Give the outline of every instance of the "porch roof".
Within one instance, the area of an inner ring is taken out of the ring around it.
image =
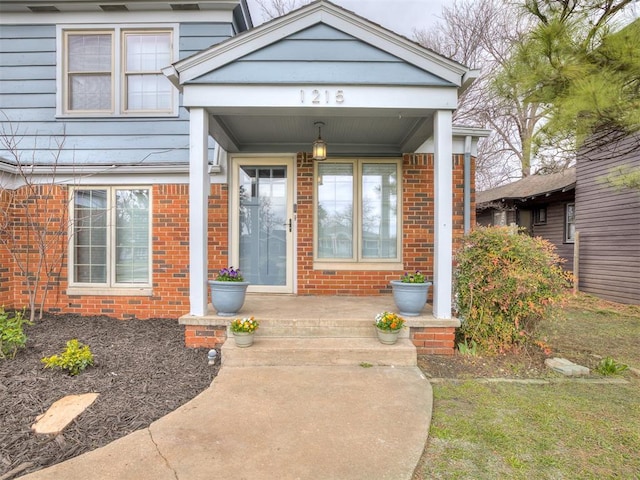
[[[325,0],[320,0],[182,60],[165,69],[164,74],[183,92],[185,107],[205,107],[209,115],[209,133],[228,152],[285,152],[308,151],[318,132],[313,123],[320,121],[325,123],[322,134],[329,145],[329,155],[396,155],[414,151],[433,136],[433,115],[436,110],[454,110],[457,106],[458,95],[475,77],[475,72]]]

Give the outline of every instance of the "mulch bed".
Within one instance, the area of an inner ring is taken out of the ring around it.
[[[208,365],[206,349],[188,349],[184,347],[184,328],[175,320],[163,319],[119,321],[108,317],[61,316],[48,316],[25,329],[28,336],[27,348],[20,351],[14,360],[0,360],[0,476],[28,462],[33,464],[21,474],[55,464],[104,445],[127,434],[143,428],[190,400],[210,385],[219,368],[219,363]],[[96,401],[58,436],[36,435],[30,430],[37,416],[43,414],[53,402],[67,395],[96,392],[100,394]],[[74,338],[90,346],[96,364],[74,378],[59,370],[44,369],[41,358],[62,352],[68,340]]]

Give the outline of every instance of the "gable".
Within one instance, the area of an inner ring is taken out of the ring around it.
[[[188,84],[258,83],[262,81],[269,83],[339,83],[354,85],[430,86],[466,89],[476,76],[477,72],[369,21],[325,0],[319,0],[308,5],[175,63],[162,71],[179,89]]]
[[[250,84],[273,83],[287,84],[294,83],[320,84],[341,83],[373,85],[410,85],[455,87],[454,84],[348,34],[325,24],[320,23],[307,28],[241,57],[230,63],[187,82],[193,84],[201,84],[205,83],[218,84],[242,82]]]

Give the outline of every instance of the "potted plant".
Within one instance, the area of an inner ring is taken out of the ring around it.
[[[395,313],[385,311],[376,315],[375,320],[375,324],[379,341],[384,344],[391,345],[396,343],[399,333],[404,326],[405,320]]]
[[[211,294],[211,303],[219,316],[234,316],[240,310],[244,303],[246,292],[249,282],[245,282],[240,270],[231,267],[220,270],[215,280],[208,281]]]
[[[259,322],[252,317],[245,318],[237,318],[230,323],[230,329],[233,334],[235,342],[237,347],[244,348],[251,346],[254,340],[254,334],[259,326]]]
[[[390,282],[392,287],[393,297],[400,314],[407,316],[418,316],[426,304],[429,288],[433,283],[427,282],[424,275],[419,271],[414,272],[416,273],[411,274],[407,272],[402,276],[400,280],[393,280]]]

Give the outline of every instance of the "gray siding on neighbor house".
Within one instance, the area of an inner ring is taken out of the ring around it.
[[[532,235],[541,237],[553,244],[556,248],[556,253],[564,260],[563,267],[569,271],[573,271],[573,264],[574,244],[565,241],[565,215],[567,203],[573,203],[575,196],[571,193],[561,193],[553,196],[553,201],[546,204],[547,216],[546,224],[540,225],[533,224],[532,229]],[[530,205],[532,209],[536,206]]]
[[[580,156],[577,167],[576,210],[576,226],[580,235],[579,266],[579,290],[607,299],[625,303],[640,304],[640,191],[627,189],[621,190],[608,185],[604,179],[614,168],[626,165],[640,169],[640,152],[638,151],[620,157],[615,151],[624,151],[624,146],[620,145],[612,151],[603,151],[587,159]],[[627,139],[626,144],[628,147],[633,139]]]
[[[286,83],[322,84],[341,83],[388,85],[418,85],[453,86],[449,82],[427,72],[375,47],[326,25],[315,25],[241,58],[216,70],[191,81],[190,83],[227,83],[240,81],[244,83],[282,83],[282,72],[286,71]]]
[[[188,112],[180,107],[179,116],[148,117],[102,116],[56,118],[56,25],[3,25],[0,29],[0,129],[0,135],[10,135],[15,132],[16,139],[20,140],[19,149],[23,162],[35,159],[37,163],[52,163],[57,149],[57,142],[64,141],[64,147],[58,160],[60,164],[126,165],[144,163],[188,163],[189,131]],[[180,24],[179,57],[183,58],[230,37],[234,31],[231,25],[215,23]],[[0,149],[0,157],[11,158],[11,153]]]

